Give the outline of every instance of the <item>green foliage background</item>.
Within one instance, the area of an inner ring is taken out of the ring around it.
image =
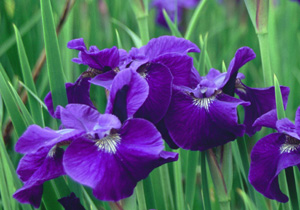
[[[87,67],[72,63],[71,59],[77,56],[77,52],[66,48],[68,40],[83,37],[87,45],[97,45],[99,49],[118,46],[128,50],[145,42],[149,33],[149,39],[163,35],[184,35],[188,28],[188,38],[199,46],[202,51],[199,55],[193,54],[194,64],[202,75],[212,67],[221,70],[225,70],[237,49],[243,46],[250,46],[258,57],[240,70],[246,77],[244,84],[253,87],[265,87],[262,68],[261,51],[255,29],[251,21],[244,2],[232,0],[205,0],[197,9],[184,11],[184,18],[179,32],[174,25],[170,25],[171,31],[161,27],[155,23],[155,10],[149,5],[149,13],[141,11],[140,0],[101,0],[51,1],[52,11],[45,0],[43,13],[39,0],[0,0],[0,90],[0,128],[0,210],[34,209],[30,206],[17,203],[11,196],[22,185],[15,172],[21,155],[14,151],[14,144],[30,123],[57,128],[58,122],[52,119],[47,112],[42,101],[51,88],[56,88],[58,93],[57,104],[63,104],[65,96],[61,87],[64,82],[73,82]],[[179,209],[225,209],[223,202],[229,204],[231,209],[299,209],[299,171],[291,169],[281,175],[280,182],[283,191],[290,194],[290,202],[283,205],[265,198],[254,190],[247,178],[249,167],[249,154],[256,141],[272,131],[266,128],[251,137],[246,136],[215,150],[216,158],[213,159],[209,152],[191,152],[179,149],[180,160],[173,164],[165,165],[153,171],[149,177],[138,185],[137,194],[118,203],[102,202],[94,198],[90,189],[82,186],[65,177],[45,183],[44,188],[43,201],[40,209],[62,209],[56,200],[73,192],[78,196],[86,209],[118,209],[121,205],[125,210],[144,209]],[[299,95],[300,79],[300,4],[286,0],[274,0],[270,2],[269,21],[269,52],[272,74],[276,74],[280,84],[291,87],[288,105],[285,113],[290,119],[294,119],[294,114],[300,103]],[[106,104],[105,90],[99,87],[92,86],[91,97],[100,112],[104,111]],[[55,45],[56,39],[53,35],[44,40],[43,30],[55,34],[50,21],[53,15],[55,27],[59,24],[68,2],[71,8],[67,13],[58,37],[58,46]],[[46,42],[48,61],[42,67],[34,83],[30,75],[36,68]],[[20,97],[29,91],[28,103],[23,104]],[[8,124],[11,118],[14,128],[8,133]],[[226,192],[220,192],[224,187],[219,178],[225,181]],[[221,158],[220,152],[222,148],[225,152]],[[139,30],[141,25],[147,29]],[[146,196],[143,203],[143,192]],[[42,22],[42,15],[44,19],[44,28]],[[194,14],[195,20],[191,21]]]

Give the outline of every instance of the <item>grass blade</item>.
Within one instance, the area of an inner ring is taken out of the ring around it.
[[[174,24],[165,10],[163,10],[163,14],[166,21],[168,25],[168,26],[170,29],[172,33],[172,35],[179,37],[183,37],[182,36],[177,27],[175,24],[175,22]]]
[[[25,84],[28,86],[28,89],[31,89],[32,92],[36,94],[36,90],[35,85],[33,80],[30,66],[28,60],[20,34],[16,26],[14,24],[14,27],[16,38],[20,63],[22,68],[21,68]],[[40,106],[36,100],[30,95],[28,95],[28,100],[33,120],[34,118],[35,123],[39,125],[43,125],[42,116],[42,111]]]
[[[196,25],[197,25],[197,21],[198,21],[202,10],[203,10],[204,5],[206,4],[207,0],[202,0],[197,7],[193,15],[189,24],[185,35],[185,39],[190,39]]]
[[[135,33],[125,25],[119,21],[115,19],[112,18],[112,22],[117,25],[121,27],[131,38],[135,45],[135,47],[140,48],[142,46],[142,42],[138,35]]]
[[[243,190],[239,189],[237,189],[238,194],[240,195],[247,209],[253,210],[258,208],[254,204],[249,197]]]
[[[196,184],[195,186],[196,180],[196,169],[198,164],[199,156],[199,152],[195,151],[188,151],[187,166],[186,177],[185,196],[187,204],[189,209],[194,209],[193,206],[194,202],[195,192]]]
[[[5,71],[0,63],[0,94],[2,95],[5,105],[10,116],[14,127],[18,136],[21,136],[22,134],[26,129],[26,124],[24,119],[17,105],[17,102],[7,82],[7,76],[5,75]]]
[[[52,93],[53,105],[55,111],[56,106],[59,105],[65,106],[68,103],[67,98],[64,79],[64,74],[60,54],[56,32],[53,17],[52,8],[49,0],[41,0],[41,10],[43,27],[45,47],[47,59],[47,65],[50,87]]]
[[[11,91],[14,96],[19,107],[22,113],[27,125],[34,124],[34,121],[31,116],[29,112],[24,104],[18,94],[14,88],[11,83],[8,83],[9,86]]]
[[[19,80],[19,84],[27,90],[25,91],[29,91],[27,92],[39,103],[39,107],[40,106],[46,110],[47,112],[47,107],[43,101],[34,93],[23,83],[20,81]]]
[[[282,96],[278,80],[275,74],[274,75],[274,79],[275,93],[276,103],[277,115],[278,119],[280,119],[285,118],[285,114],[282,98]]]
[[[210,194],[208,184],[207,172],[206,167],[206,159],[205,152],[201,152],[200,154],[201,164],[201,171],[202,189],[203,194],[204,208],[206,210],[211,210]]]

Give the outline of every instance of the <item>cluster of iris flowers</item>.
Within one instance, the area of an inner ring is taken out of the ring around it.
[[[82,38],[69,41],[68,48],[80,51],[78,57],[71,60],[79,64],[88,65],[87,70],[80,75],[76,81],[65,85],[69,104],[65,107],[59,106],[54,109],[50,92],[44,100],[51,116],[62,121],[59,130],[31,125],[20,138],[15,147],[16,151],[25,155],[20,161],[17,172],[24,185],[13,197],[22,203],[30,203],[36,207],[40,205],[44,182],[66,174],[81,184],[91,187],[96,198],[107,201],[116,201],[131,196],[138,181],[146,178],[152,170],[161,165],[178,159],[178,153],[164,151],[164,140],[173,149],[179,148],[202,151],[225,144],[246,133],[251,136],[265,126],[277,129],[278,133],[271,134],[263,138],[254,146],[251,156],[252,161],[249,176],[250,183],[261,193],[269,198],[285,203],[288,199],[279,189],[277,178],[279,172],[287,167],[300,164],[299,152],[300,126],[300,109],[297,110],[295,125],[287,119],[277,120],[274,87],[260,88],[251,88],[240,82],[246,77],[238,70],[256,56],[250,47],[243,47],[237,50],[226,72],[212,69],[204,76],[199,75],[193,64],[193,59],[188,53],[200,53],[200,49],[193,43],[185,39],[169,36],[151,39],[148,44],[140,48],[133,48],[128,52],[116,47],[100,50],[95,45],[87,49]],[[102,86],[107,90],[108,103],[104,114],[98,112],[90,98],[89,90],[91,84]],[[287,103],[289,88],[282,86],[281,90],[284,107]],[[244,108],[244,123],[239,123],[237,108],[240,104]]]

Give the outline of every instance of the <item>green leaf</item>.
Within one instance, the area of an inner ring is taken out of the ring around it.
[[[121,27],[131,38],[137,48],[140,48],[142,46],[142,42],[140,38],[137,36],[139,35],[137,35],[125,25],[119,21],[113,18],[110,20],[115,24]]]
[[[205,152],[201,152],[200,154],[201,164],[201,175],[202,191],[204,204],[204,208],[205,210],[209,210],[213,209],[211,207],[210,193],[208,185],[207,171],[206,168],[206,159]]]
[[[33,28],[39,21],[41,16],[40,12],[38,12],[33,15],[32,16],[28,21],[24,23],[20,29],[20,32],[21,36],[25,34]],[[0,58],[5,53],[16,43],[16,39],[14,35],[11,35],[10,37],[3,42],[2,43],[0,47]]]
[[[197,25],[198,25],[199,18],[202,10],[203,10],[205,3],[206,5],[207,0],[202,0],[198,5],[188,25],[188,27],[186,31],[185,38],[186,39],[190,39],[193,32],[196,26]]]
[[[54,180],[49,180],[51,181],[45,181],[47,182],[43,183],[43,193],[42,200],[47,210],[63,210],[63,206],[58,202],[58,199],[60,199],[57,192],[56,193],[55,187]]]
[[[50,87],[52,95],[54,111],[58,105],[64,106],[68,104],[67,97],[64,81],[64,74],[60,54],[56,32],[53,17],[52,8],[49,0],[40,0],[41,4],[41,10],[43,27],[45,47],[47,60],[47,65]]]
[[[163,14],[168,26],[169,27],[171,31],[173,36],[182,37],[183,37],[179,31],[175,23],[174,24],[165,10],[164,8],[163,10]]]
[[[201,49],[200,57],[199,61],[198,70],[199,74],[203,76],[204,74],[205,76],[207,72],[206,69],[206,54],[207,42],[208,34],[206,34],[204,38],[204,41],[202,35],[199,36],[200,47]]]
[[[241,189],[237,189],[238,194],[240,195],[247,209],[252,210],[257,209],[257,208],[253,202],[246,193],[242,190]]]
[[[232,188],[233,182],[233,168],[232,157],[231,142],[227,143],[228,144],[223,145],[223,158],[222,165],[221,169],[223,174],[227,189],[228,194],[229,196]]]
[[[147,210],[146,202],[145,197],[143,183],[142,179],[141,181],[138,182],[136,188],[137,199],[139,208],[139,210]]]
[[[8,84],[8,78],[5,73],[5,71],[0,63],[0,93],[2,97],[5,104],[7,110],[10,116],[14,127],[19,138],[19,136],[21,136],[26,129],[26,123],[17,105],[17,102]]]
[[[195,194],[196,184],[196,171],[198,164],[199,156],[199,152],[197,151],[188,151],[187,164],[186,178],[185,193],[185,199],[187,203],[189,209],[194,209],[193,207]]]
[[[120,37],[117,29],[115,29],[116,36],[117,40],[118,46],[119,49],[123,49]]]
[[[230,205],[228,193],[224,177],[218,163],[215,155],[211,148],[205,153],[207,154],[208,162],[209,167],[213,182],[215,187],[215,191],[218,197],[220,205],[224,210],[226,209],[230,209]]]
[[[90,210],[97,210],[98,209],[91,198],[90,197],[88,193],[86,191],[83,186],[81,186],[81,190],[83,193],[85,198],[88,202],[89,204]]]
[[[33,80],[30,66],[27,57],[22,40],[19,32],[15,25],[13,25],[14,27],[17,43],[19,57],[23,76],[25,84],[26,84],[31,91],[35,94],[36,94],[36,90],[35,85]],[[28,94],[28,100],[30,108],[31,114],[36,124],[40,125],[41,126],[43,125],[42,114],[41,106],[39,104],[32,96]]]
[[[2,164],[3,161],[1,157],[0,158],[0,163],[1,161],[0,168],[0,193],[3,204],[3,207],[8,210],[12,210],[11,201],[11,200],[7,184],[5,172],[4,168]]]
[[[277,117],[279,119],[281,119],[286,117],[285,114],[282,98],[282,96],[279,83],[277,78],[275,74],[274,73],[274,78],[275,94],[276,101]]]
[[[11,83],[8,83],[9,86],[15,98],[20,109],[22,114],[23,114],[24,119],[26,122],[27,126],[32,125],[30,124],[34,124],[34,120],[32,118],[30,114],[20,97],[14,88]]]
[[[176,205],[178,210],[182,209],[186,209],[185,207],[184,198],[182,182],[182,172],[181,167],[182,165],[180,157],[177,162],[173,162],[174,172],[175,190]],[[179,156],[181,155],[179,154],[183,151],[178,150]]]
[[[39,106],[43,108],[47,111],[48,109],[44,102],[34,93],[23,83],[20,81],[19,80],[19,84],[24,87],[27,91],[39,104]]]
[[[170,182],[170,178],[169,173],[168,166],[169,165],[165,164],[161,166],[160,165],[159,169],[161,181],[162,187],[162,192],[164,200],[166,210],[167,209],[174,209],[174,202],[173,195]]]

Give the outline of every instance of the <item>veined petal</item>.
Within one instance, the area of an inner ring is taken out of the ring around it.
[[[296,132],[296,128],[294,124],[287,118],[285,118],[278,120],[276,123],[276,127],[278,131],[278,132],[288,134],[288,135],[298,139],[300,139],[297,133]]]
[[[299,106],[296,112],[295,121],[296,131],[299,137],[300,135],[300,108]]]
[[[179,38],[174,36],[160,36],[160,37],[152,39],[148,42],[148,44],[142,47],[141,50],[143,50],[145,54],[149,59],[153,59],[161,55],[171,53],[175,53],[186,54],[189,52],[200,52],[200,49],[195,44],[190,41],[183,38]]]
[[[82,61],[81,64],[88,65],[88,66],[96,69],[103,70],[105,71],[105,67],[109,67],[111,70],[119,65],[119,52],[117,48],[118,47],[112,47],[114,48],[99,50],[98,49],[92,50],[91,49],[88,51],[81,51],[81,57]]]
[[[106,113],[115,114],[120,120],[122,122],[128,118],[132,118],[135,113],[142,105],[145,101],[148,96],[149,91],[149,87],[147,83],[138,73],[131,69],[126,69],[119,72],[113,81],[110,93],[106,110]]]
[[[24,133],[19,139],[15,146],[15,150],[20,153],[30,153],[35,152],[41,148],[44,147],[54,146],[56,144],[63,141],[72,140],[77,137],[83,134],[82,133],[82,132],[77,130],[71,129],[64,129],[56,131],[49,128],[41,128],[40,126],[36,125],[30,125],[26,131]]]
[[[76,129],[88,132],[88,131],[92,131],[95,126],[98,122],[98,120],[101,114],[96,110],[88,106],[80,104],[69,104],[64,108],[60,108],[60,114],[62,123],[64,127],[69,128]]]
[[[84,40],[83,38],[80,38],[72,40],[67,43],[67,47],[70,49],[74,49],[77,50],[82,51],[86,50],[86,46],[85,45]]]
[[[33,204],[35,208],[39,207],[41,201],[42,191],[42,184],[46,181],[53,179],[65,174],[62,163],[63,152],[64,153],[63,149],[57,148],[53,151],[50,146],[46,148],[43,148],[36,152],[36,154],[28,154],[26,158],[28,162],[31,158],[32,165],[28,164],[22,165],[22,169],[18,168],[19,172],[25,173],[25,171],[33,174],[30,177],[25,183],[25,185],[14,193],[13,197],[17,200],[22,203],[28,203]],[[24,175],[28,176],[29,174]]]
[[[277,117],[277,110],[275,109],[266,113],[260,117],[256,119],[252,126],[254,128],[256,128],[256,126],[258,130],[260,130],[262,126],[268,127],[271,128],[276,129],[276,121],[278,120]]]
[[[119,65],[119,50],[115,47],[108,49],[99,50],[96,46],[91,46],[89,50],[87,50],[87,49],[82,38],[78,39],[72,40],[67,44],[68,48],[73,49],[80,51],[78,57],[79,58],[72,59],[72,61],[81,64],[88,65],[89,67],[105,71],[105,67],[109,67],[111,70]]]
[[[173,89],[173,95],[167,115],[165,117],[165,124],[170,133],[170,135],[176,144],[181,148],[193,150],[204,150],[221,145],[233,140],[238,136],[243,136],[245,127],[242,125],[238,124],[237,111],[237,105],[247,105],[248,103],[232,97],[222,94],[208,98],[194,98],[187,93]]]
[[[154,123],[158,123],[162,119],[166,113],[170,103],[172,90],[172,84],[173,78],[168,68],[162,64],[158,64],[152,63],[146,70],[142,70],[141,74],[145,75],[145,79],[149,86],[149,94],[146,100],[134,116],[137,117],[146,119]]]
[[[239,69],[248,62],[254,59],[256,56],[254,52],[251,48],[247,47],[243,47],[241,48],[240,48],[236,51],[235,56],[230,63],[226,76],[223,82],[220,86],[219,89],[222,89],[224,93],[232,96],[234,95],[235,85],[235,83],[238,72]]]
[[[155,63],[160,63],[168,67],[173,77],[173,84],[180,86],[194,87],[193,86],[194,84],[199,82],[192,74],[193,63],[193,59],[189,56],[176,53],[171,53],[173,54],[166,54],[158,57],[153,60],[149,61]]]
[[[117,201],[123,198],[130,196],[133,192],[135,186],[138,181],[145,178],[155,168],[164,163],[177,160],[177,153],[166,153],[162,151],[163,147],[163,142],[159,133],[152,124],[145,120],[141,119],[132,119],[126,121],[121,129],[108,141],[115,141],[115,143],[111,142],[110,146],[114,145],[114,149],[107,150],[103,147],[99,147],[100,144],[95,141],[84,139],[79,139],[71,144],[67,149],[64,158],[64,164],[67,174],[77,181],[94,189],[94,194],[98,199],[103,200]]]
[[[251,136],[261,128],[261,126],[253,126],[253,124],[257,118],[276,108],[275,93],[274,86],[266,88],[252,88],[248,87],[242,83],[238,80],[236,82],[236,87],[237,87],[235,91],[237,94],[242,100],[251,102],[250,106],[245,107],[245,118],[244,123],[246,126],[246,133]],[[289,88],[284,86],[279,87],[281,90],[284,107],[286,108],[289,92]]]
[[[284,169],[291,166],[295,166],[300,164],[300,155],[299,146],[287,145],[287,135],[279,133],[273,133],[259,140],[253,148],[251,154],[251,163],[249,173],[249,180],[256,190],[261,193],[265,196],[271,199],[274,199],[280,202],[288,202],[288,197],[282,193],[279,187],[278,178],[279,173]],[[292,146],[293,148],[286,148]]]
[[[108,90],[110,90],[112,83],[113,80],[116,75],[116,72],[112,70],[107,72],[106,72],[102,74],[100,74],[90,80],[90,84],[91,83],[95,85],[101,86],[107,89]]]

